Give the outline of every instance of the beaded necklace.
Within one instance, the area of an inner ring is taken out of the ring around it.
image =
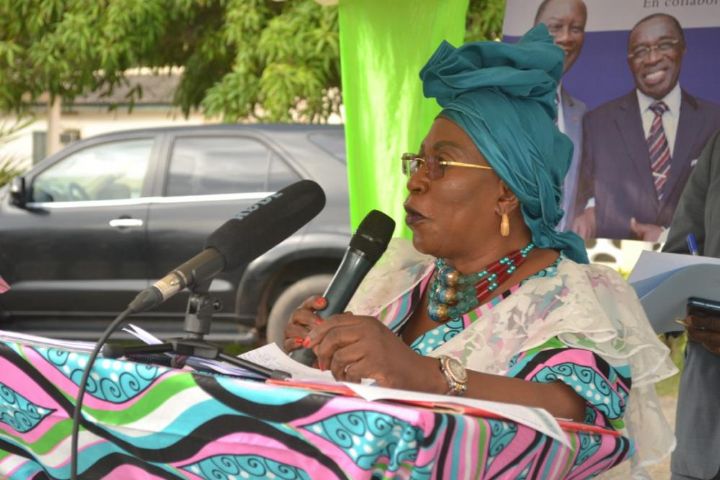
[[[428,312],[431,319],[436,322],[443,322],[449,319],[458,317],[477,307],[524,262],[531,250],[535,247],[533,243],[529,243],[528,245],[492,263],[479,272],[467,275],[463,275],[440,258],[436,259],[436,271],[430,286],[428,302]]]

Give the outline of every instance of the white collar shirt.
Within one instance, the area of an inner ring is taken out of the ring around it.
[[[558,83],[556,94],[557,116],[557,126],[561,133],[566,133],[565,126],[563,110],[562,91],[562,87],[560,83]]]
[[[668,110],[662,116],[663,127],[670,151],[671,156],[673,155],[675,142],[680,115],[681,97],[681,90],[678,82],[675,86],[662,100],[667,106]],[[650,106],[657,101],[653,98],[646,95],[636,89],[637,96],[642,120],[645,139],[649,136],[650,131],[655,115],[650,109]]]

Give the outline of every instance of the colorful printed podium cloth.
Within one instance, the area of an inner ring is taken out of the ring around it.
[[[131,362],[98,358],[84,400],[80,439],[79,471],[83,479],[334,479],[409,478],[413,479],[504,478],[587,478],[612,467],[632,455],[633,445],[627,438],[595,433],[568,432],[572,449],[525,426],[506,421],[315,392],[306,389],[269,385],[252,381]],[[70,438],[74,400],[88,355],[82,353],[0,341],[0,475],[13,479],[70,478]]]

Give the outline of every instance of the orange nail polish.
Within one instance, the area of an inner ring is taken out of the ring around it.
[[[311,338],[307,337],[303,340],[303,346],[306,348],[308,348],[310,345],[311,340],[309,339]]]
[[[327,305],[327,300],[323,297],[318,297],[314,302],[314,308],[317,309],[324,309]]]
[[[295,337],[294,339],[294,343],[297,345],[302,345],[304,341],[303,338],[299,337]]]
[[[315,325],[320,325],[324,323],[324,319],[323,319],[319,317],[317,318],[314,320]]]

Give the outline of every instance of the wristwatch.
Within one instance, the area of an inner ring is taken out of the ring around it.
[[[446,395],[461,396],[466,392],[468,376],[465,367],[457,360],[451,357],[445,355],[439,356],[440,364],[440,369],[447,381],[449,389]]]

